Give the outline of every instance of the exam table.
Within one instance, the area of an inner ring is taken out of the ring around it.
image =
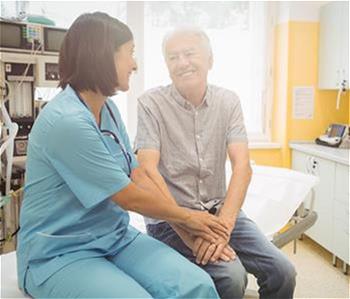
[[[269,167],[252,165],[253,173],[251,182],[247,192],[246,200],[242,208],[249,218],[255,221],[263,233],[278,247],[282,247],[286,244],[292,241],[296,241],[305,231],[315,223],[317,216],[313,209],[314,193],[313,188],[318,184],[318,178],[314,176],[305,174],[292,170],[283,168]],[[1,298],[27,298],[19,289],[17,285],[16,262],[16,255],[14,251],[1,256],[1,283],[0,290]],[[145,232],[145,227],[142,216],[135,213],[130,213],[131,224],[142,232]],[[226,169],[227,179],[231,173],[230,165],[227,162]]]

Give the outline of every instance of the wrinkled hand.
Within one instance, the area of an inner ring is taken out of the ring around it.
[[[228,228],[229,230],[229,235],[225,238],[221,238],[216,241],[216,248],[212,250],[213,246],[209,247],[207,251],[201,261],[206,263],[210,260],[211,263],[217,262],[219,258],[220,259],[226,261],[233,260],[236,256],[236,254],[229,244],[231,234],[233,230],[235,225],[235,221],[232,217],[221,214],[219,217]]]
[[[210,242],[214,242],[221,237],[222,238],[228,238],[229,234],[229,230],[226,224],[219,217],[212,215],[207,212],[198,211],[192,210],[187,210],[188,216],[184,222],[178,223],[181,227],[192,235],[197,237],[201,237],[206,240]]]

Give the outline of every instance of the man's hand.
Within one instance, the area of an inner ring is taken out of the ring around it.
[[[196,258],[196,263],[199,264],[205,265],[209,262],[214,263],[220,260],[227,262],[236,259],[236,254],[229,244],[231,233],[233,231],[235,224],[235,218],[230,215],[227,215],[221,210],[218,216],[217,216],[227,229],[227,234],[219,236],[214,240],[206,237],[191,234],[191,233],[182,229],[179,231],[180,226],[176,225],[172,225],[180,237],[188,248],[192,249],[193,254]]]
[[[231,260],[234,260],[236,256],[236,254],[235,252],[228,243],[224,240],[216,246],[215,251],[211,254],[209,262],[214,263],[218,261],[220,259],[227,262]]]
[[[197,257],[197,263],[207,264],[210,259],[212,255],[216,253],[218,247],[222,242],[211,243],[202,238],[200,237],[196,237],[190,234],[177,225],[171,224],[172,227],[176,232],[188,248],[192,249],[193,255]],[[228,245],[222,247],[221,253],[215,261],[219,259],[227,262],[235,259],[236,255],[233,249]],[[201,247],[200,257],[197,253]],[[212,243],[214,245],[210,247]],[[204,257],[203,255],[204,252]]]
[[[228,229],[229,236],[231,236],[232,231],[234,230],[236,219],[237,218],[231,215],[226,215],[226,214],[222,209],[219,213],[218,217],[225,225]]]
[[[192,249],[193,253],[196,258],[196,263],[199,264],[205,265],[208,261],[211,256],[215,251],[216,247],[216,243],[211,243],[204,239],[200,237],[199,237],[194,241],[194,245]]]
[[[202,211],[198,211],[189,209],[186,209],[187,215],[180,221],[182,222],[175,223],[192,235],[197,237],[201,237],[211,242],[215,242],[218,238],[227,238],[229,235],[229,230],[225,223],[218,217],[210,214],[210,213]]]
[[[192,250],[193,253],[196,258],[196,263],[206,265],[209,261],[213,263],[218,261],[219,259],[227,262],[235,259],[236,254],[232,248],[228,245],[228,241],[222,238],[215,243],[211,243],[207,241],[200,237],[195,239]]]
[[[232,219],[233,217],[228,216],[221,212],[219,217],[228,229],[229,235],[224,238],[220,237],[215,243],[211,243],[199,237],[194,242],[193,249],[193,253],[196,257],[196,262],[205,265],[210,261],[212,263],[216,262],[220,259],[224,261],[229,261],[234,259],[236,255],[234,251],[229,245],[230,235],[234,228],[235,223],[235,219]]]

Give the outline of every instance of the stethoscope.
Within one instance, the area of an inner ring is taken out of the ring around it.
[[[129,153],[126,149],[124,145],[119,139],[115,133],[109,130],[100,128],[100,131],[103,135],[111,137],[119,146],[127,163],[128,169],[128,177],[130,177],[131,173],[131,161],[132,161],[131,157]],[[105,104],[110,116],[112,119],[118,131],[119,131],[119,127],[116,119],[110,107],[106,100]],[[81,98],[78,92],[75,91],[76,95],[82,104],[90,111],[87,105]]]

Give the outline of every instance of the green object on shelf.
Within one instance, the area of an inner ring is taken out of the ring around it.
[[[2,196],[4,197],[0,197],[0,207],[4,206],[8,203],[10,202],[11,198],[11,196]]]
[[[23,193],[24,187],[22,187],[14,191],[11,190],[9,194],[4,196],[0,195],[0,208],[4,206],[9,203],[12,199],[17,200],[19,199],[17,198],[21,198]]]
[[[27,22],[32,23],[34,23],[46,25],[55,26],[55,22],[52,20],[44,16],[38,15],[28,15],[27,18]]]

